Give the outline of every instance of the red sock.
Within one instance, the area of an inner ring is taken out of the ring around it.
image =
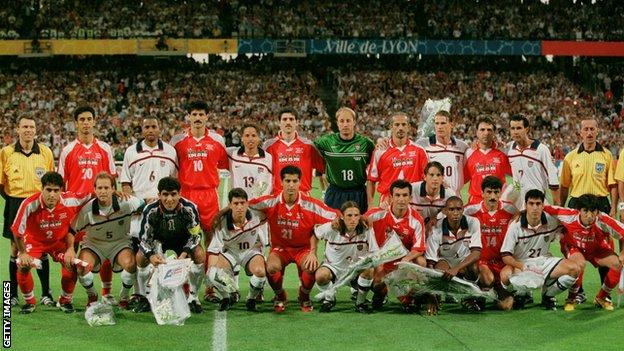
[[[99,273],[102,284],[102,288],[101,290],[103,297],[104,295],[108,295],[111,293],[112,283],[112,269],[111,264],[109,260],[106,260],[102,263],[101,268]]]
[[[597,296],[599,298],[604,299],[609,296],[612,290],[619,282],[621,270],[610,269],[608,272],[600,291]]]
[[[301,285],[299,291],[299,300],[302,301],[307,301],[311,298],[309,298],[310,291],[311,291],[313,287],[315,282],[315,278],[314,275],[307,272],[301,272],[299,277],[300,279]]]
[[[577,280],[576,281],[569,289],[568,299],[570,300],[575,298],[582,284],[584,271],[581,271],[578,276]]]
[[[282,295],[283,293],[283,275],[282,271],[279,271],[273,274],[268,274],[267,276],[269,284],[275,293],[278,297]]]
[[[31,272],[29,270],[25,272],[21,269],[18,269],[16,273],[18,285],[23,295],[25,301],[30,304],[36,304],[36,300],[33,292],[34,288],[34,284]]]
[[[59,301],[63,303],[71,302],[73,293],[76,283],[77,279],[77,275],[75,271],[69,271],[63,266],[61,270],[61,281],[62,293],[61,297]]]

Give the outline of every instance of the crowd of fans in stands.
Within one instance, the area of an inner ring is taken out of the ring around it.
[[[133,1],[111,0],[31,0],[27,1],[10,1],[0,11],[0,38],[105,38],[166,37],[206,38],[238,36],[245,38],[317,38],[340,37],[382,38],[477,39],[557,39],[622,40],[624,36],[624,3],[619,0],[597,0],[593,5],[591,0],[529,0],[469,1],[449,0],[443,1],[409,0],[332,1],[318,0],[153,0]]]

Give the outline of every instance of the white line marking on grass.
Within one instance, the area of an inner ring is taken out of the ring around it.
[[[227,350],[227,312],[223,311],[215,311],[215,315],[213,325],[213,335],[212,350],[217,351],[223,351]]]

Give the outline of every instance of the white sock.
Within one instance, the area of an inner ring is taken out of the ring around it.
[[[563,275],[558,278],[553,282],[549,286],[545,287],[545,291],[544,295],[549,297],[553,297],[564,291],[568,289],[576,282],[577,278],[573,277],[569,275]]]
[[[331,281],[324,285],[322,285],[317,283],[317,286],[322,293],[326,293],[323,295],[325,296],[325,300],[334,301],[335,301],[335,294],[329,294],[328,291],[333,285],[333,284]]]
[[[189,278],[189,294],[197,296],[197,292],[204,278],[204,266],[203,262],[198,264],[192,264],[190,269]]]
[[[249,282],[250,284],[250,288],[247,299],[255,299],[261,293],[266,282],[266,277],[258,277],[254,275],[252,275]]]
[[[137,265],[137,286],[138,294],[142,296],[146,296],[148,292],[147,291],[147,287],[148,279],[150,272],[149,264],[148,266],[144,267],[138,267]]]
[[[135,271],[135,273],[131,273],[125,270],[124,269],[121,273],[122,288],[121,291],[120,296],[122,299],[126,299],[129,297],[129,293],[132,288],[137,275]]]
[[[97,294],[96,290],[94,289],[93,278],[93,272],[89,272],[83,276],[79,276],[78,279],[80,283],[86,290],[88,294],[92,295]]]
[[[373,279],[366,279],[361,276],[359,276],[357,282],[358,287],[357,291],[356,300],[356,305],[364,304],[366,300],[366,296],[371,288]]]

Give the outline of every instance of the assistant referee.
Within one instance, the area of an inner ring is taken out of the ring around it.
[[[315,140],[314,144],[325,161],[325,169],[329,186],[325,194],[324,201],[330,208],[339,209],[347,201],[353,201],[357,203],[362,214],[367,211],[366,179],[366,170],[375,147],[372,140],[354,132],[357,120],[356,113],[348,107],[342,107],[336,113],[336,120],[339,132],[324,135]]]
[[[17,269],[16,259],[17,255],[17,247],[13,239],[11,228],[22,201],[41,190],[41,178],[45,173],[54,169],[54,161],[52,152],[48,147],[35,141],[36,131],[36,125],[33,119],[26,117],[20,117],[16,130],[18,135],[18,141],[3,148],[0,152],[0,195],[5,199],[3,237],[11,239],[11,248],[9,264],[9,269],[11,285],[11,304],[15,306],[18,302],[16,273]],[[52,298],[49,282],[49,262],[47,258],[42,257],[42,268],[37,270],[43,292],[41,303],[50,306],[55,304]]]

